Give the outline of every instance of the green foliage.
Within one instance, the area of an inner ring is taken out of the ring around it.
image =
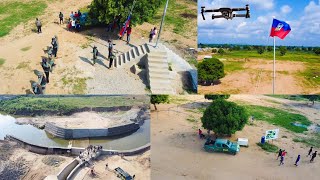
[[[320,99],[320,95],[302,95],[302,97],[307,99],[313,103],[314,106],[315,101],[319,101]]]
[[[272,144],[270,144],[267,142],[263,143],[265,144],[257,143],[258,147],[259,146],[264,150],[268,152],[274,153],[278,152],[279,148],[276,146]]]
[[[208,94],[204,96],[206,98],[204,99],[213,100],[223,99],[227,99],[231,96],[229,95],[218,95],[212,94]]]
[[[130,12],[134,0],[93,0],[90,6],[90,9],[89,14],[90,18],[95,20],[99,22],[100,23],[104,24],[112,22],[117,15],[121,14],[121,22],[123,23],[126,19],[128,15]],[[153,16],[156,12],[159,7],[164,1],[162,0],[136,0],[134,8],[132,13],[131,22],[133,25],[137,24],[141,24],[141,23],[150,21]]]
[[[38,16],[44,11],[47,6],[45,2],[43,1],[38,1],[34,0],[25,2],[14,0],[10,2],[0,2],[0,37],[2,37],[8,34],[15,27],[19,24],[22,23],[26,22],[32,19],[34,19]]]
[[[272,46],[268,46],[267,49],[268,52],[270,52],[274,49],[273,48]]]
[[[306,144],[308,146],[319,148],[320,148],[320,134],[318,133],[319,134],[314,134],[314,136],[308,135],[307,137],[303,137],[295,138],[292,140],[295,142],[300,142]]]
[[[169,95],[151,95],[151,105],[152,103],[157,111],[157,109],[156,104],[165,103],[167,103],[169,100]]]
[[[257,50],[258,54],[263,54],[265,50],[265,48],[263,47],[258,47]]]
[[[314,48],[313,50],[316,55],[320,55],[320,47],[316,47],[318,48]]]
[[[294,132],[297,133],[304,133],[302,132],[309,130],[307,129],[308,128],[295,126],[291,123],[298,123],[307,126],[309,126],[311,123],[306,117],[300,114],[297,114],[289,112],[279,109],[268,107],[259,106],[253,105],[247,105],[245,107],[250,115],[254,115],[255,119],[265,121],[272,124],[277,125]]]
[[[198,78],[200,82],[213,81],[219,80],[219,79],[224,77],[225,76],[224,69],[224,65],[220,60],[215,58],[210,58],[212,59],[207,59],[203,61],[198,64]]]
[[[201,120],[204,128],[208,130],[211,130],[218,134],[230,135],[235,133],[235,132],[243,129],[248,119],[248,115],[245,108],[242,107],[232,102],[224,101],[226,100],[218,99],[220,100],[213,101],[211,105],[206,109]]]
[[[283,56],[285,55],[287,51],[287,47],[283,46],[281,46],[279,47],[280,53],[280,55]]]
[[[5,63],[5,59],[1,58],[0,59],[0,67]]]
[[[215,49],[212,49],[212,53],[217,53],[217,49],[213,48]]]
[[[224,49],[220,48],[219,47],[218,53],[221,55],[225,54],[225,53]]]

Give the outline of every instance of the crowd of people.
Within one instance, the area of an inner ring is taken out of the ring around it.
[[[280,156],[280,162],[279,166],[284,165],[284,160],[287,153],[288,152],[283,149],[281,149],[278,151],[277,160],[278,160]],[[314,162],[314,160],[317,155],[317,151],[313,151],[313,147],[311,147],[308,152],[307,156],[305,156],[310,158],[310,163]],[[296,159],[295,162],[295,164],[293,165],[298,166],[299,163],[301,159],[301,155],[299,154]]]

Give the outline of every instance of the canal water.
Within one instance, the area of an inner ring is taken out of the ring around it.
[[[108,138],[90,139],[65,140],[60,138],[54,137],[43,130],[37,128],[31,125],[22,125],[16,124],[16,121],[14,117],[8,115],[4,115],[0,114],[0,139],[3,140],[6,135],[11,135],[19,139],[29,143],[41,146],[58,147],[67,147],[71,141],[73,147],[86,147],[91,144],[92,145],[102,145],[104,149],[119,150],[127,150],[137,148],[142,146],[150,142],[150,120],[145,120],[144,124],[135,132],[130,134],[126,134],[126,135]]]

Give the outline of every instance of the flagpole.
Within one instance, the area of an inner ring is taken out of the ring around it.
[[[167,9],[169,0],[167,0],[164,10],[161,23],[158,35],[155,47],[157,47],[160,36],[160,35],[164,21]]]
[[[274,51],[273,67],[273,94],[275,94],[275,75],[276,77],[275,68],[275,64],[276,66],[275,61],[275,48],[276,50],[275,43],[275,37],[273,37]]]

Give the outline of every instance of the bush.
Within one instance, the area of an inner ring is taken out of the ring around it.
[[[229,95],[218,95],[208,94],[204,96],[205,98],[206,99],[211,100],[226,99],[227,99],[231,96]]]
[[[268,46],[267,49],[268,52],[270,52],[274,49],[273,48],[272,46]]]
[[[259,146],[264,150],[268,152],[270,152],[274,153],[278,152],[278,149],[280,149],[276,146],[272,144],[270,144],[266,142],[264,144],[258,143],[256,144]]]
[[[222,55],[225,54],[225,53],[224,49],[220,48],[219,47],[218,53]]]
[[[258,54],[263,54],[265,50],[264,47],[258,47],[257,50]]]
[[[108,23],[114,20],[114,17],[120,14],[121,14],[121,23],[123,23],[126,19],[129,14],[130,11],[133,3],[133,0],[103,0],[104,1],[98,0],[93,0],[90,6],[89,16],[90,18],[98,21],[99,23],[104,24]],[[164,1],[165,0],[139,0],[135,2],[135,5],[132,13],[131,22],[133,24],[142,24],[143,22],[150,21],[160,6]]]
[[[198,78],[200,82],[211,82],[216,81],[224,77],[225,76],[224,69],[224,65],[220,60],[215,58],[210,58],[212,59],[207,59],[203,61],[198,64]]]
[[[201,119],[203,125],[202,125],[205,129],[214,131],[217,134],[229,135],[233,134],[237,131],[242,130],[247,122],[248,118],[248,114],[244,108],[232,102],[230,102],[220,99],[213,101],[213,102],[204,112],[203,116]]]
[[[283,56],[286,54],[287,50],[288,49],[284,46],[282,46],[278,49],[280,50],[280,55]]]
[[[316,48],[313,49],[313,50],[316,55],[320,55],[320,48],[318,47]]]
[[[217,53],[217,49],[213,48],[215,49],[212,49],[212,53]]]

